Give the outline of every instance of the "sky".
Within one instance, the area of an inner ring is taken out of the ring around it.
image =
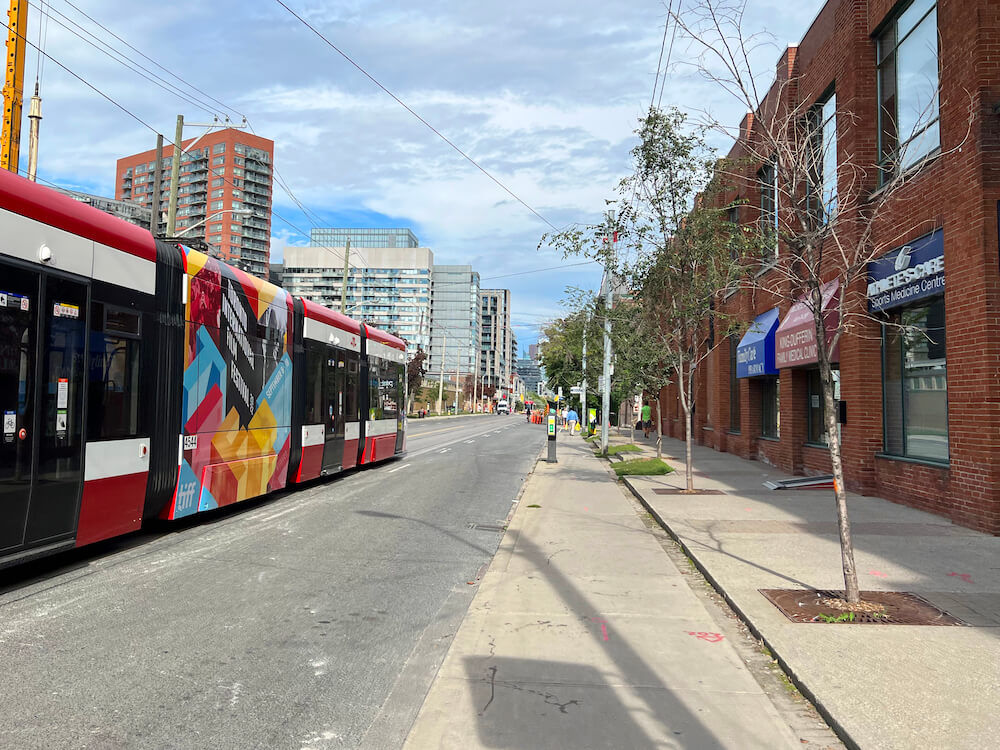
[[[535,211],[545,221],[509,195],[274,0],[177,0],[173,3],[108,0],[31,0],[27,38],[51,56],[42,63],[30,44],[26,54],[25,96],[40,75],[43,112],[39,157],[39,179],[113,197],[116,159],[154,147],[157,131],[172,139],[178,113],[191,123],[246,116],[254,133],[275,141],[275,167],[307,214],[275,184],[271,252],[275,263],[286,245],[306,244],[312,226],[410,227],[441,264],[472,264],[484,286],[511,289],[514,328],[523,354],[546,322],[559,315],[567,287],[598,288],[601,269],[538,245],[547,231],[598,222],[620,179],[628,174],[637,121],[651,103],[667,16],[667,0],[516,0],[468,2],[373,0],[284,0],[287,5]],[[689,111],[708,109],[721,122],[738,124],[745,108],[697,73],[692,45],[680,35],[675,39],[661,104]],[[768,79],[781,50],[800,39],[822,6],[821,0],[749,0],[745,26],[769,34],[774,43],[758,50],[754,65]],[[83,41],[81,28],[116,46],[155,75],[183,88],[150,59],[199,90],[184,98],[145,79]],[[139,51],[134,53],[81,14],[85,13]],[[205,131],[191,126],[185,138]],[[43,6],[50,20],[40,27]]]

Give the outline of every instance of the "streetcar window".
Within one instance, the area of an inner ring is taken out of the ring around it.
[[[323,371],[326,358],[325,347],[309,341],[306,345],[306,370],[305,411],[304,424],[311,425],[321,424],[323,422],[322,403]]]
[[[396,419],[399,411],[398,377],[396,364],[380,359],[379,374],[379,401],[382,419]]]
[[[375,420],[382,419],[382,408],[379,385],[381,368],[379,360],[375,357],[369,357],[369,420]]]
[[[345,421],[350,422],[357,422],[359,419],[359,355],[349,351],[346,355],[347,361],[347,385],[345,395]]]
[[[136,437],[142,432],[140,422],[140,363],[139,315],[133,311],[107,307],[101,303],[93,303],[91,316],[90,377],[88,396],[87,440],[100,440]]]

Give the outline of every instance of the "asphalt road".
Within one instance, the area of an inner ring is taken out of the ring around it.
[[[473,582],[495,554],[502,525],[545,440],[542,429],[518,416],[482,416],[410,422],[406,458],[208,516],[0,573],[0,748],[281,748],[400,747],[475,590]]]

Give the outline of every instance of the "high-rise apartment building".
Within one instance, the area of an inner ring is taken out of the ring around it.
[[[400,336],[407,342],[407,354],[412,357],[418,347],[428,351],[431,338],[431,318],[430,289],[434,253],[428,248],[376,248],[356,247],[352,238],[347,284],[346,313],[352,317]],[[325,246],[287,247],[284,251],[283,286],[290,292],[336,310],[340,310],[345,248]]]
[[[481,343],[480,374],[483,384],[506,391],[510,388],[514,362],[513,358],[516,347],[511,326],[510,305],[511,298],[509,290],[503,289],[480,289]]]
[[[182,141],[175,235],[203,238],[208,244],[212,254],[261,278],[267,278],[269,262],[272,194],[273,141],[229,128]],[[154,149],[118,159],[116,174],[116,198],[151,208],[157,155]],[[160,216],[155,234],[165,234],[173,152],[173,144],[165,144],[161,163]]]
[[[439,376],[443,364],[446,377],[467,375],[479,371],[481,317],[480,306],[479,274],[468,265],[435,265],[432,270],[431,301],[431,340],[428,352],[427,371],[429,376]]]
[[[419,248],[419,241],[410,228],[313,228],[310,233],[310,244],[317,246],[344,247],[349,237],[352,248]]]

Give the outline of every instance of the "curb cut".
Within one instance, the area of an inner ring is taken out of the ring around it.
[[[629,477],[625,476],[621,479],[633,495],[659,525],[681,549],[698,570],[746,626],[755,638],[766,647],[787,677],[799,691],[815,708],[842,742],[851,750],[862,750],[861,746],[854,740],[843,726],[804,682],[790,667],[780,654],[776,651],[771,642],[763,636],[756,626],[668,524],[642,496],[641,492],[632,485]]]

